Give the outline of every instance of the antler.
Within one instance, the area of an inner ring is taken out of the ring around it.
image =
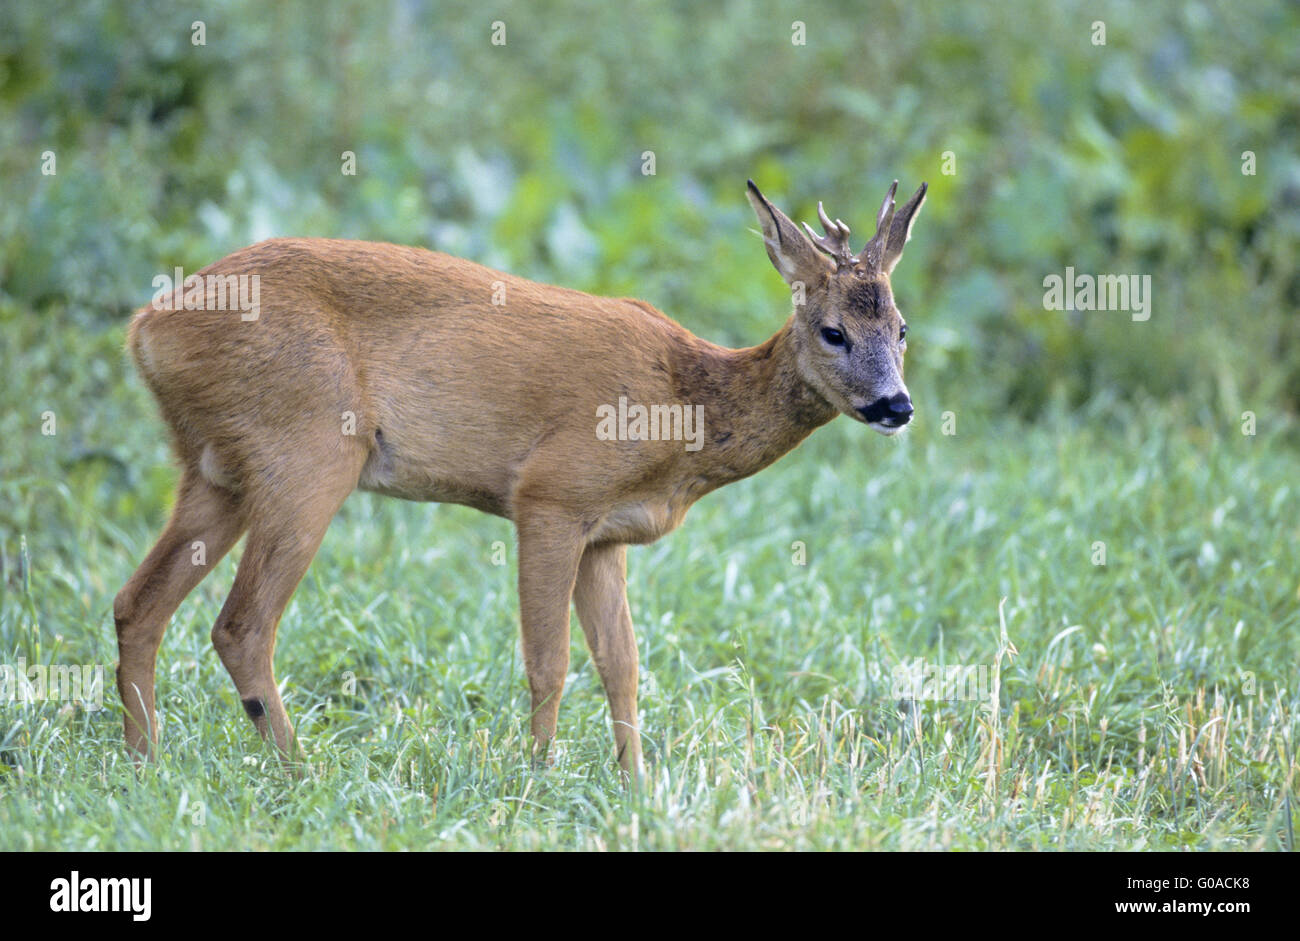
[[[901,257],[904,247],[910,238],[913,223],[926,197],[928,186],[924,181],[915,193],[895,211],[894,197],[897,186],[896,180],[885,199],[877,218],[877,231],[855,260],[869,272],[891,272]]]
[[[816,246],[835,260],[837,267],[841,267],[856,264],[857,260],[853,255],[849,243],[850,227],[838,218],[833,223],[825,213],[822,203],[818,203],[818,217],[827,236],[818,236],[807,223],[803,223],[805,229]]]
[[[877,227],[875,233],[854,260],[862,265],[869,271],[877,271],[881,269],[885,251],[888,242],[896,208],[895,195],[899,181],[895,180],[886,195],[877,216]]]

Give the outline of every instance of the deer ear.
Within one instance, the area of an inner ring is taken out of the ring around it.
[[[906,243],[910,238],[912,226],[919,211],[925,200],[928,187],[928,183],[922,183],[914,195],[894,214],[882,260],[882,267],[886,274],[891,273],[901,256]]]
[[[833,264],[786,215],[766,200],[752,180],[748,180],[747,196],[759,220],[767,253],[774,266],[789,285],[799,281],[809,285],[818,283],[834,272]]]

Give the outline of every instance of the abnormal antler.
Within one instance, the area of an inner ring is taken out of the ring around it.
[[[851,250],[848,239],[850,232],[849,226],[837,218],[833,223],[825,213],[822,203],[819,201],[818,210],[819,220],[826,233],[826,237],[818,236],[807,223],[802,224],[815,245],[833,258],[838,268],[855,264],[857,260]]]

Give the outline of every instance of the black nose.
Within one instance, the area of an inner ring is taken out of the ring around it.
[[[910,420],[914,411],[909,396],[905,393],[899,393],[889,398],[882,397],[859,410],[867,422],[874,422],[896,427],[907,424]]]

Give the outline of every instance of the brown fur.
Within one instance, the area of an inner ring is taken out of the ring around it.
[[[246,530],[249,540],[211,637],[259,731],[289,755],[295,740],[272,673],[277,621],[344,499],[357,487],[408,499],[462,503],[509,519],[518,527],[522,646],[532,698],[532,731],[539,748],[553,737],[568,661],[571,600],[608,695],[621,764],[638,769],[637,650],[626,595],[626,544],[649,543],[675,528],[698,497],[769,465],[844,408],[811,383],[805,315],[797,312],[767,343],[735,351],[702,340],[642,301],[611,299],[532,282],[435,252],[386,244],[318,239],[273,239],[233,253],[198,274],[260,276],[259,318],[245,322],[238,311],[145,307],[130,322],[129,347],[170,428],[182,469],[175,510],[162,537],[114,601],[127,743],[144,756],[156,742],[154,660],[168,620],[181,601]],[[616,404],[621,394],[633,403],[703,405],[704,447],[689,452],[680,441],[605,441],[596,437],[597,406]],[[206,565],[191,564],[195,542],[206,545]],[[505,304],[493,304],[494,281],[505,286]],[[355,416],[355,434],[344,433],[346,415]]]

